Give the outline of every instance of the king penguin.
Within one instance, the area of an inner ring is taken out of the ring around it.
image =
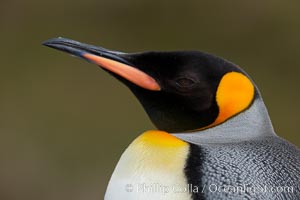
[[[257,87],[251,78],[239,67],[233,63],[213,55],[197,51],[152,52],[134,53],[124,53],[63,38],[55,38],[45,41],[44,45],[69,53],[99,66],[125,84],[136,96],[158,130],[152,130],[144,132],[133,141],[121,156],[108,184],[105,196],[105,200],[153,200],[248,199],[300,199],[300,151],[297,147],[275,134],[267,110]]]

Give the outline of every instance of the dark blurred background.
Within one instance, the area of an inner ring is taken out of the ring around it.
[[[209,1],[189,0],[185,1],[121,0],[88,0],[84,1],[58,0],[47,1],[29,0],[1,0],[0,5],[0,132],[0,199],[47,200],[55,199],[90,200],[102,199],[109,178],[122,152],[134,138],[145,130],[154,128],[140,105],[126,87],[97,67],[41,45],[42,41],[53,37],[62,36],[116,50],[128,52],[151,50],[201,50],[218,55],[234,62],[243,67],[254,79],[260,88],[274,124],[277,134],[300,146],[299,124],[300,98],[299,90],[300,54],[300,22],[299,1],[260,0],[248,1]]]

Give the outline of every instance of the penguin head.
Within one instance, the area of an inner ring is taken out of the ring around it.
[[[151,120],[158,129],[170,132],[189,132],[208,128],[222,123],[247,109],[253,101],[256,93],[256,89],[253,83],[246,73],[240,68],[234,64],[221,58],[205,53],[197,51],[152,52],[134,53],[124,53],[105,49],[101,47],[94,46],[63,38],[55,38],[42,43],[45,45],[60,50],[64,51],[98,65],[107,71],[129,87],[142,104],[148,115]]]

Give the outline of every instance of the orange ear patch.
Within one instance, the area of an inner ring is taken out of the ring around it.
[[[214,122],[208,127],[216,125],[221,123],[244,110],[250,105],[254,98],[255,91],[254,86],[250,80],[246,76],[241,73],[237,72],[230,72],[225,74],[221,80],[218,87],[216,95],[216,100],[219,108],[219,112],[218,116]]]

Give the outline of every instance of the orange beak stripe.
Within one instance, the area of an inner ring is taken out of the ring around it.
[[[85,58],[102,67],[103,68],[108,70],[122,77],[138,86],[142,87],[142,88],[154,91],[158,91],[161,89],[159,85],[152,77],[141,71],[135,68],[125,64],[109,59],[103,57],[90,54],[87,53],[82,55]]]

